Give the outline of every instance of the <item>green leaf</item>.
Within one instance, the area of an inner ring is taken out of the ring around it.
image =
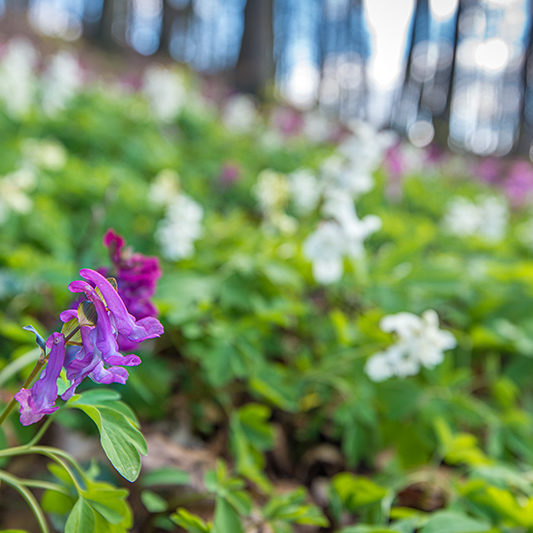
[[[190,481],[190,477],[188,473],[180,469],[171,467],[167,467],[150,471],[142,476],[141,483],[143,487],[149,487],[167,485],[187,485]]]
[[[216,500],[215,512],[213,526],[213,533],[244,533],[244,529],[237,513],[233,506],[224,498],[219,496]]]
[[[95,518],[94,513],[90,505],[86,502],[84,498],[80,497],[72,509],[65,526],[65,533],[90,533],[95,532]]]
[[[147,453],[146,443],[142,434],[137,428],[132,420],[124,414],[123,409],[119,410],[105,406],[96,406],[80,403],[80,398],[68,404],[83,411],[92,419],[99,429],[101,444],[108,458],[120,474],[129,481],[135,481],[139,475],[141,466],[140,455]],[[109,404],[113,406],[122,402],[113,402]]]
[[[310,505],[305,502],[306,496],[304,489],[299,489],[289,493],[273,496],[263,508],[262,513],[268,521],[278,521],[308,525],[327,527],[328,521],[316,506]]]
[[[176,512],[171,517],[172,521],[182,528],[191,533],[209,533],[212,531],[210,526],[204,522],[201,518],[197,516],[192,514],[186,510],[179,507]]]
[[[454,511],[440,511],[432,515],[427,522],[425,526],[421,529],[421,533],[480,533],[490,531],[491,527],[487,523],[470,517],[462,513]]]
[[[46,512],[64,515],[68,514],[75,504],[76,500],[74,496],[70,496],[53,490],[48,490],[44,492],[41,501],[41,506]]]
[[[361,507],[380,502],[388,493],[387,489],[376,484],[371,480],[361,476],[355,476],[350,473],[340,473],[333,478],[332,484],[332,488],[339,497],[345,508],[349,511],[353,511]]]
[[[147,490],[143,490],[140,496],[141,500],[148,511],[152,513],[158,513],[163,512],[167,510],[167,504],[166,500],[153,491]]]

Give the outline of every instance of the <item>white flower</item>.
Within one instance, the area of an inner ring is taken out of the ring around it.
[[[265,213],[272,212],[284,208],[288,202],[289,198],[289,185],[285,175],[274,171],[270,169],[265,169],[259,173],[256,183],[253,190],[261,210]]]
[[[28,168],[22,168],[0,178],[0,223],[4,222],[7,218],[11,210],[21,214],[29,213],[33,204],[31,198],[25,193],[35,187],[36,179],[34,172]]]
[[[387,352],[378,352],[370,357],[366,362],[365,367],[365,371],[372,381],[377,382],[381,382],[391,378],[394,374],[394,370]]]
[[[313,142],[319,143],[327,141],[331,137],[333,129],[332,123],[326,115],[319,110],[314,110],[304,114],[304,121],[302,129],[304,135]]]
[[[57,141],[51,140],[25,139],[22,144],[22,152],[24,157],[30,164],[40,168],[56,171],[62,169],[65,165],[67,161],[67,153],[65,147]]]
[[[506,232],[509,215],[507,205],[502,199],[495,197],[486,197],[475,203],[465,198],[456,198],[450,204],[444,217],[443,223],[446,229],[451,233],[460,236],[471,236],[476,235],[490,242],[496,242],[501,241],[504,237]]]
[[[149,188],[148,198],[153,204],[161,206],[166,206],[173,202],[174,199],[178,193],[179,189],[179,177],[178,173],[171,169],[162,169],[155,177]]]
[[[444,351],[454,348],[456,344],[455,338],[450,332],[439,329],[439,322],[437,313],[433,310],[427,310],[420,317],[411,313],[404,312],[384,317],[380,323],[380,328],[386,332],[395,333],[398,339],[396,343],[384,351],[375,354],[366,362],[365,371],[373,381],[382,381],[392,376],[403,377],[416,374],[421,367],[432,368],[441,363],[444,358]]]
[[[168,207],[165,218],[160,222],[156,231],[156,238],[161,245],[163,254],[167,259],[176,260],[183,258],[191,257],[194,252],[194,243],[201,235],[203,231],[202,225],[203,209],[200,205],[187,195],[180,194],[175,197]]]
[[[332,221],[324,222],[311,234],[310,234],[304,242],[303,249],[304,254],[312,263],[313,275],[316,281],[326,284],[335,282],[341,278],[343,271],[343,256],[345,249],[345,235],[341,226],[337,223]]]
[[[42,106],[45,113],[52,114],[64,108],[73,97],[82,84],[82,72],[77,59],[70,52],[62,51],[53,57],[44,74],[42,80]]]
[[[352,258],[357,258],[361,256],[364,250],[363,243],[366,238],[381,227],[381,220],[376,215],[369,215],[361,219],[358,218],[351,196],[345,191],[338,189],[331,189],[326,192],[325,200],[322,208],[322,212],[324,216],[333,218],[340,224],[345,236],[345,253]]]
[[[396,140],[397,136],[392,132],[387,130],[379,132],[374,129],[370,124],[360,121],[355,120],[347,124],[354,133],[341,143],[338,151],[354,163],[367,170],[374,170],[382,161],[384,153]]]
[[[363,194],[371,190],[374,185],[374,180],[369,169],[353,162],[345,159],[338,154],[326,158],[321,167],[321,172],[326,190],[330,188],[343,190],[351,194],[354,198]]]
[[[259,120],[259,116],[253,99],[249,96],[240,94],[231,97],[227,102],[224,108],[222,119],[226,127],[229,129],[239,133],[243,133],[250,132],[257,124]]]
[[[321,188],[317,179],[309,170],[301,169],[289,174],[289,187],[292,200],[296,210],[301,214],[306,214],[313,210],[317,206],[321,193]]]
[[[145,72],[144,77],[143,90],[157,118],[163,121],[169,122],[174,119],[185,103],[186,97],[186,88],[181,74],[175,70],[159,66],[151,66]]]
[[[26,114],[29,110],[33,102],[35,87],[34,69],[37,61],[37,53],[31,43],[24,39],[13,39],[8,43],[7,51],[2,58],[0,65],[0,100],[2,100],[8,113],[15,117],[20,117]]]

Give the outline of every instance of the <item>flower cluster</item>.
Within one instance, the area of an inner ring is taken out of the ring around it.
[[[147,69],[144,76],[143,90],[156,116],[164,122],[169,122],[173,120],[183,107],[186,99],[186,89],[182,75],[178,71],[158,66],[154,66]]]
[[[57,381],[63,368],[70,385],[60,397],[65,400],[73,396],[78,385],[87,377],[98,383],[125,383],[128,377],[128,371],[123,367],[140,365],[140,358],[135,354],[124,355],[119,352],[118,341],[119,334],[133,344],[159,336],[164,332],[161,323],[154,317],[149,316],[138,320],[128,312],[122,299],[109,280],[94,270],[82,269],[79,274],[85,279],[74,281],[69,285],[70,292],[83,294],[84,299],[76,309],[70,309],[60,313],[60,319],[64,324],[62,333],[55,332],[46,340],[46,346],[50,349],[47,365],[39,378],[30,389],[22,389],[14,396],[20,405],[20,420],[23,425],[31,425],[59,408],[55,405],[58,394]],[[67,345],[74,346],[72,350],[66,350]]]
[[[504,237],[506,232],[509,215],[507,205],[503,200],[496,197],[486,197],[475,203],[465,198],[457,198],[449,205],[444,218],[444,226],[451,233],[460,236],[477,236],[489,242],[496,242],[501,241]]]
[[[371,234],[379,229],[381,225],[380,219],[374,215],[365,216],[362,220],[358,217],[353,203],[356,198],[372,189],[374,183],[372,173],[378,166],[384,152],[394,139],[389,132],[378,133],[362,123],[352,123],[352,133],[339,146],[338,151],[324,161],[320,170],[320,179],[316,188],[322,197],[322,214],[326,220],[321,222],[317,229],[306,239],[303,250],[306,257],[312,261],[314,278],[321,283],[331,283],[338,280],[342,276],[344,258],[358,259],[364,254],[363,242]]]
[[[265,169],[259,173],[256,183],[253,190],[261,211],[262,211],[267,229],[273,228],[284,233],[292,233],[296,228],[296,220],[285,212],[290,199],[290,190],[287,176],[271,169]]]
[[[36,51],[30,42],[24,39],[13,39],[9,42],[6,53],[3,55],[0,67],[0,99],[3,103],[8,114],[13,117],[18,118],[24,116],[29,110],[33,101],[35,89],[35,84],[34,69],[36,66],[38,57]]]
[[[228,129],[238,133],[246,133],[251,131],[257,126],[260,117],[253,99],[250,96],[238,94],[229,98],[225,105],[222,115],[223,122]]]
[[[82,72],[76,57],[64,51],[54,55],[43,76],[42,93],[42,106],[45,113],[51,115],[63,109],[75,95],[82,84]]]
[[[380,228],[381,224],[380,218],[374,215],[369,215],[360,219],[357,215],[353,202],[350,197],[337,191],[331,191],[326,198],[321,211],[331,219],[321,223],[315,231],[307,237],[303,247],[304,254],[312,262],[313,274],[316,281],[326,284],[334,282],[340,279],[342,275],[344,258],[359,259],[364,253],[363,243],[366,238]]]
[[[172,200],[168,206],[165,218],[160,221],[156,233],[156,237],[161,246],[163,255],[168,259],[175,260],[191,257],[194,252],[194,243],[203,233],[202,221],[203,215],[203,208],[190,197],[184,194],[178,194]]]
[[[380,327],[384,332],[391,332],[396,334],[398,338],[397,342],[385,350],[372,355],[366,362],[365,370],[370,379],[377,382],[386,380],[394,376],[403,377],[417,374],[421,367],[432,368],[441,363],[444,357],[443,351],[456,347],[456,339],[450,332],[439,329],[439,321],[437,313],[433,310],[426,310],[421,317],[405,312],[387,316],[381,320]]]
[[[157,311],[151,300],[156,288],[157,281],[161,275],[161,271],[158,259],[154,257],[149,257],[139,253],[133,253],[130,249],[125,247],[125,240],[111,229],[104,235],[103,243],[109,250],[114,267],[113,275],[117,282],[119,295],[125,304],[128,311],[135,319],[140,320],[146,317],[157,317]],[[132,344],[119,333],[118,342],[121,350],[135,349],[136,343]],[[100,272],[107,276],[106,270],[101,268]]]
[[[203,214],[203,208],[194,200],[180,190],[179,176],[173,169],[164,169],[157,174],[149,190],[149,198],[153,204],[167,208],[165,217],[159,222],[155,236],[161,247],[163,255],[170,260],[177,260],[190,257],[194,254],[194,242],[201,237],[203,230],[202,224]]]
[[[27,192],[31,191],[36,185],[36,178],[34,172],[29,168],[24,167],[0,178],[0,223],[5,222],[11,211],[22,214],[28,213],[31,209],[33,203]]]

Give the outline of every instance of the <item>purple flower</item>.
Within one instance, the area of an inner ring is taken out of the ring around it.
[[[492,184],[497,183],[501,179],[503,172],[503,165],[501,160],[495,157],[487,157],[481,159],[473,169],[474,174],[484,181]]]
[[[515,206],[520,206],[530,201],[533,195],[533,166],[525,161],[516,161],[511,167],[507,177],[503,185],[505,191],[512,204]]]
[[[68,309],[60,314],[60,318],[65,324],[63,333],[53,333],[48,339],[46,344],[50,351],[47,365],[37,382],[29,389],[21,389],[14,397],[20,403],[21,423],[27,425],[37,422],[45,415],[52,413],[57,409],[55,402],[58,393],[57,380],[64,366],[70,386],[61,397],[65,400],[73,396],[78,385],[87,377],[98,383],[125,383],[128,377],[128,371],[123,367],[139,365],[141,361],[137,354],[124,355],[119,352],[118,338],[122,338],[133,346],[145,340],[160,336],[163,332],[163,327],[155,317],[149,316],[138,320],[128,312],[125,304],[111,283],[99,272],[88,269],[81,269],[80,274],[85,280],[76,280],[69,284],[69,291],[83,295],[83,299],[77,309]]]
[[[163,327],[155,317],[147,317],[137,320],[128,311],[119,294],[106,278],[94,270],[82,269],[79,274],[88,281],[76,280],[69,285],[70,292],[83,293],[94,307],[97,319],[95,325],[85,325],[81,311],[67,310],[61,314],[61,318],[65,323],[76,317],[80,325],[81,347],[69,355],[65,364],[66,372],[71,385],[61,397],[66,400],[73,395],[77,386],[85,377],[89,377],[94,381],[100,383],[125,383],[129,374],[123,366],[134,366],[140,364],[140,358],[136,355],[122,355],[119,351],[118,338],[124,339],[124,343],[135,346],[142,341],[159,336],[163,333]]]
[[[57,381],[64,363],[65,353],[65,339],[61,333],[53,333],[47,340],[46,345],[50,350],[48,362],[46,367],[41,374],[39,378],[30,389],[26,389],[22,388],[15,396],[20,405],[20,423],[25,426],[38,422],[44,416],[52,413],[59,408],[55,406],[58,390],[57,385]]]
[[[239,167],[237,164],[229,162],[224,164],[220,172],[218,179],[220,183],[224,186],[230,186],[239,180],[241,172]]]
[[[150,257],[137,253],[133,253],[125,247],[125,240],[111,228],[104,235],[103,242],[110,252],[110,256],[115,268],[119,294],[131,314],[138,319],[157,315],[157,311],[150,299],[155,292],[157,281],[161,275],[161,271],[158,259],[154,257]]]

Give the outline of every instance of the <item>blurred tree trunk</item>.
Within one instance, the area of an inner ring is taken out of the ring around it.
[[[529,0],[528,5],[530,18],[526,49],[525,48],[521,74],[521,102],[519,112],[519,129],[516,142],[515,151],[526,155],[530,153],[531,145],[533,138],[533,93],[530,81],[533,75],[533,0]]]
[[[232,74],[234,84],[238,90],[259,95],[273,78],[274,74],[274,60],[273,49],[274,45],[273,30],[273,0],[247,0],[244,12],[244,28],[238,60]]]
[[[111,48],[114,46],[113,31],[113,24],[115,12],[115,6],[116,0],[103,0],[101,14],[94,36],[96,42],[105,48]]]
[[[463,7],[462,3],[458,2],[455,18],[453,41],[453,48],[450,68],[446,86],[446,102],[443,111],[435,117],[435,142],[442,147],[447,147],[449,137],[451,113],[451,107],[456,71],[456,65],[457,51],[460,41],[460,24]]]
[[[84,29],[84,35],[103,48],[110,49],[126,45],[126,30],[128,22],[128,0],[103,0],[101,12],[99,18],[91,23],[86,23]]]
[[[188,22],[192,14],[192,2],[188,2],[180,7],[176,7],[171,0],[163,0],[162,23],[160,36],[160,40],[158,48],[158,53],[163,54],[170,54],[170,47],[174,31],[187,32]]]
[[[6,12],[18,12],[20,13],[25,11],[29,6],[29,0],[5,0],[5,6]]]

